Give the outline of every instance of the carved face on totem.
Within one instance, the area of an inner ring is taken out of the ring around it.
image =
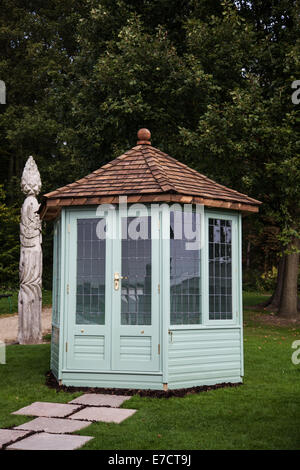
[[[32,238],[38,236],[41,231],[41,221],[38,213],[37,212],[39,208],[39,204],[35,196],[28,196],[25,200],[22,207],[21,216],[20,232],[21,236],[28,238]]]

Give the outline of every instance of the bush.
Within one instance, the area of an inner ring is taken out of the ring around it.
[[[272,269],[264,273],[260,276],[261,279],[259,287],[258,285],[258,290],[263,291],[272,292],[275,290],[276,286],[277,276],[278,272],[277,268],[273,265]]]
[[[264,273],[259,272],[261,271],[250,269],[252,270],[245,270],[243,273],[243,290],[250,292],[272,292],[275,290],[277,277],[277,268],[273,266],[271,270]]]
[[[19,276],[19,259],[20,249],[19,232],[20,208],[16,207],[8,207],[5,202],[5,193],[2,185],[0,185],[0,244],[1,248],[0,257],[0,285],[9,287],[18,284]]]

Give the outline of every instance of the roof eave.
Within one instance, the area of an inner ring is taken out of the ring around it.
[[[259,212],[259,207],[262,203],[258,201],[255,203],[246,201],[242,202],[231,200],[224,200],[216,198],[210,198],[192,195],[178,194],[170,191],[165,193],[143,194],[134,194],[120,195],[121,196],[127,196],[127,203],[151,203],[166,202],[188,204],[201,204],[206,207],[225,210],[232,210],[247,213],[255,213]],[[52,220],[57,217],[62,207],[79,206],[87,206],[103,204],[119,204],[119,195],[98,196],[94,196],[69,197],[66,196],[62,197],[58,197],[48,198],[44,195],[39,211],[41,218],[47,220]]]

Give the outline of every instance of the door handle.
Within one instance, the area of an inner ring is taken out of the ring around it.
[[[128,277],[126,276],[122,276],[118,273],[116,273],[118,272],[114,273],[114,289],[117,290],[119,289],[119,281],[122,279],[128,279]]]

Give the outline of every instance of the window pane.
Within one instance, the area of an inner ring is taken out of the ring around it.
[[[215,219],[209,219],[209,225],[208,229],[209,235],[209,320],[221,320],[232,319],[232,262],[231,251],[232,229],[232,222],[229,220]]]
[[[200,233],[200,214],[194,212],[186,213],[177,211],[170,214],[170,283],[171,303],[170,307],[171,311],[171,324],[175,325],[190,324],[201,324],[201,290],[200,267],[200,248],[193,238],[196,232]]]
[[[77,219],[77,284],[76,307],[76,324],[92,324],[105,325],[105,252],[106,242],[105,238],[98,238],[96,230],[98,224],[102,219],[97,218],[93,219]]]
[[[60,246],[61,242],[61,231],[60,227],[62,227],[59,220],[56,225],[55,232],[55,241],[56,239],[55,248],[55,255],[56,263],[54,267],[54,274],[53,291],[54,289],[53,298],[54,300],[52,310],[53,322],[55,325],[59,323],[60,315],[60,282],[61,252]]]
[[[151,325],[151,282],[152,278],[151,273],[151,217],[145,217],[126,217],[122,218],[122,239],[121,248],[122,252],[121,275],[127,279],[122,279],[121,302],[121,325]]]

